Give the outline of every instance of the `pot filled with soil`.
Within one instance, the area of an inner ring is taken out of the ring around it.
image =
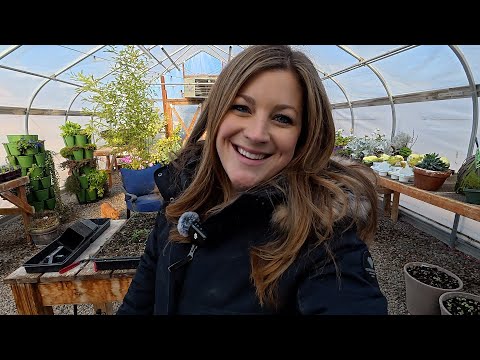
[[[447,292],[443,294],[439,297],[439,304],[442,315],[480,315],[480,296],[470,293],[456,291],[454,292]]]
[[[406,293],[406,303],[409,314],[414,315],[440,315],[439,297],[444,293],[455,291],[460,291],[463,287],[463,281],[456,275],[450,271],[439,266],[421,262],[412,262],[405,264],[403,270],[405,279]]]

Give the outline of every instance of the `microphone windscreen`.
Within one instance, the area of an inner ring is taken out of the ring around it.
[[[200,219],[199,215],[195,212],[184,212],[180,217],[178,221],[177,228],[179,233],[184,237],[188,237],[189,235],[189,230],[191,225],[195,222],[200,220]]]

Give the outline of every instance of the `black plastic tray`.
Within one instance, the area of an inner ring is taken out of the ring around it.
[[[135,257],[123,257],[101,258],[97,258],[93,259],[94,263],[94,267],[95,271],[106,270],[132,269],[136,269],[140,261],[140,256]]]
[[[23,264],[27,273],[34,273],[55,272],[70,264],[83,252],[88,248],[90,244],[98,238],[110,225],[110,219],[106,218],[97,218],[93,219],[83,219],[76,222],[69,227],[56,239]]]

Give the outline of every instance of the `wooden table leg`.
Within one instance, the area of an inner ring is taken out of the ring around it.
[[[107,302],[105,303],[97,303],[93,304],[95,313],[96,315],[99,311],[100,313],[101,314],[112,315],[113,313],[113,305],[111,302]]]
[[[27,242],[31,245],[33,245],[34,244],[30,235],[29,229],[30,223],[30,216],[26,213],[23,211],[21,212],[22,216],[25,230]],[[25,186],[21,186],[17,189],[19,190],[19,195],[20,199],[26,203],[28,203]]]
[[[18,315],[54,315],[52,306],[45,306],[43,305],[41,296],[38,289],[38,284],[33,283],[18,284],[10,284],[13,295],[15,300]]]
[[[387,216],[389,216],[391,211],[391,193],[385,193],[383,196],[383,204],[384,214]]]
[[[391,214],[391,220],[394,222],[392,223],[396,223],[398,219],[399,205],[400,192],[394,192],[393,194],[393,198]]]
[[[106,167],[108,174],[109,180],[109,188],[113,187],[112,186],[112,176],[110,166],[111,164],[110,155],[106,155]]]

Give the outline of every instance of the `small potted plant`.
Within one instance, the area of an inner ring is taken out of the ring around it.
[[[480,315],[480,296],[471,293],[455,291],[456,292],[447,292],[443,294],[439,297],[439,304],[442,315]]]
[[[439,296],[446,292],[453,291],[460,291],[463,287],[463,281],[456,275],[452,272],[439,266],[430,264],[423,262],[410,262],[404,265],[403,271],[405,280],[406,296],[406,303],[408,312],[412,315],[436,315],[440,314],[440,309],[438,301]]]
[[[50,210],[46,210],[34,214],[30,223],[29,228],[29,232],[33,241],[35,245],[41,245],[39,246],[47,245],[51,242],[57,237],[60,224],[60,219],[58,215],[55,211]]]
[[[458,171],[456,184],[455,185],[455,190],[457,193],[461,193],[465,194],[467,203],[480,204],[480,149],[477,149],[476,154],[473,155],[466,159]]]
[[[441,157],[436,153],[429,153],[424,155],[423,159],[413,167],[414,179],[414,186],[424,190],[435,191],[439,189],[451,174],[449,167],[450,165],[447,159]]]
[[[79,134],[81,130],[81,125],[67,120],[63,125],[60,125],[61,134],[60,134],[64,140],[65,145],[70,147],[75,145],[75,135]]]

